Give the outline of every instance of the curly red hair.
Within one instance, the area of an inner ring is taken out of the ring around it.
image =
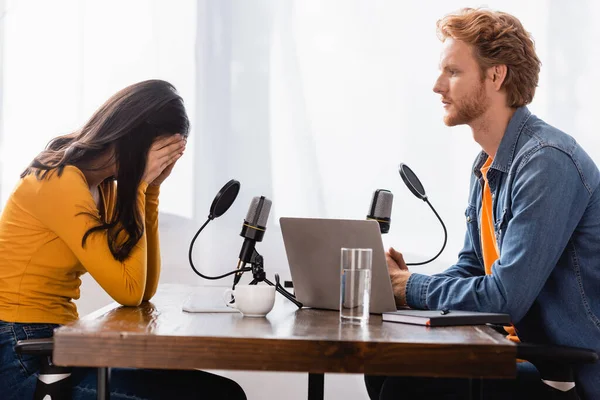
[[[503,64],[507,66],[507,74],[502,86],[507,94],[507,105],[511,107],[519,107],[530,103],[533,99],[538,82],[541,62],[536,54],[534,42],[531,36],[523,27],[520,21],[515,17],[506,13],[482,9],[464,8],[456,13],[450,14],[437,21],[437,32],[441,41],[451,38],[465,42],[473,46],[475,56],[481,69],[483,77],[487,68]]]

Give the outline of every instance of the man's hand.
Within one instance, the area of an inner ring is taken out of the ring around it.
[[[406,284],[411,274],[408,269],[401,253],[392,248],[390,248],[386,254],[386,258],[388,269],[390,276],[395,299],[397,306],[406,306]]]

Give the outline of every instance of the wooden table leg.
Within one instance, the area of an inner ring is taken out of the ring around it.
[[[308,382],[308,400],[324,400],[324,374],[315,374],[309,373]]]
[[[98,368],[97,381],[97,400],[109,400],[110,396],[110,370],[106,366],[102,368]]]

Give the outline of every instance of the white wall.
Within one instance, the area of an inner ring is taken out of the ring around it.
[[[432,202],[448,226],[449,244],[438,262],[417,271],[434,273],[451,264],[462,244],[469,169],[478,149],[466,127],[447,128],[442,124],[439,98],[430,91],[436,77],[440,43],[435,36],[435,21],[446,13],[477,2],[450,1],[340,0],[178,0],[79,1],[7,0],[0,28],[2,35],[0,171],[0,197],[3,204],[26,164],[52,137],[77,128],[112,93],[130,83],[151,77],[172,81],[184,97],[193,125],[187,151],[161,193],[161,235],[164,270],[161,281],[208,284],[193,275],[186,258],[189,240],[205,218],[214,194],[231,177],[240,180],[243,186],[235,205],[221,218],[212,222],[198,241],[194,259],[207,274],[222,273],[234,267],[242,239],[238,235],[251,198],[262,194],[274,200],[265,240],[258,247],[266,261],[267,273],[290,277],[277,219],[281,216],[364,218],[374,189],[387,188],[395,194],[392,229],[383,241],[405,252],[407,261],[419,261],[436,253],[442,241],[442,231],[429,208],[410,194],[397,175],[397,165],[404,161],[419,175]],[[595,50],[600,39],[600,2],[547,0],[527,1],[489,1],[487,5],[515,14],[533,35],[543,64],[538,91],[530,110],[575,137],[596,161],[600,163],[600,136],[595,132],[600,84],[595,78],[600,52]],[[240,381],[251,398],[306,398],[306,374],[285,374],[226,372]],[[362,376],[327,375],[326,382],[327,399],[366,399]],[[85,277],[78,306],[83,315],[111,301],[89,277]]]

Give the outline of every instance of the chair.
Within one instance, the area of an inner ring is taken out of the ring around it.
[[[544,393],[540,398],[547,400],[576,400],[580,399],[576,391],[574,379],[574,367],[588,363],[595,363],[598,359],[598,354],[592,350],[570,347],[524,343],[517,343],[516,358],[528,361],[534,365],[539,372],[544,385]],[[469,382],[469,399],[483,399],[483,392],[484,378],[471,378]],[[365,380],[368,388],[370,383],[375,391],[380,390],[387,376],[366,376]],[[501,325],[489,325],[501,333],[506,334]]]
[[[53,338],[46,338],[42,339],[32,339],[16,341],[15,350],[18,354],[40,356],[41,360],[40,372],[37,382],[33,400],[71,400],[72,396],[71,368],[58,366],[52,363],[53,342]],[[109,388],[110,372],[108,367],[99,367],[97,378],[97,399],[109,399]]]
[[[46,338],[44,339],[37,339],[21,340],[16,343],[15,350],[18,354],[25,355],[39,356],[41,363],[40,372],[38,378],[33,400],[70,400],[72,396],[72,392],[71,373],[70,368],[57,366],[52,363],[53,338]]]
[[[519,343],[517,346],[517,357],[530,362],[535,366],[540,373],[542,381],[544,382],[547,393],[544,398],[550,400],[558,399],[572,400],[576,400],[580,399],[576,391],[575,384],[574,373],[573,369],[578,365],[591,363],[595,363],[598,359],[598,354],[592,350],[580,348],[560,346],[531,344],[529,343]]]
[[[517,358],[528,361],[534,365],[539,372],[542,380],[545,385],[546,393],[543,399],[552,400],[579,400],[580,398],[576,392],[574,374],[574,367],[584,364],[591,364],[598,361],[598,355],[595,351],[587,349],[573,347],[524,343],[517,343]],[[504,334],[506,333],[503,327],[499,325],[490,325],[499,332]]]

